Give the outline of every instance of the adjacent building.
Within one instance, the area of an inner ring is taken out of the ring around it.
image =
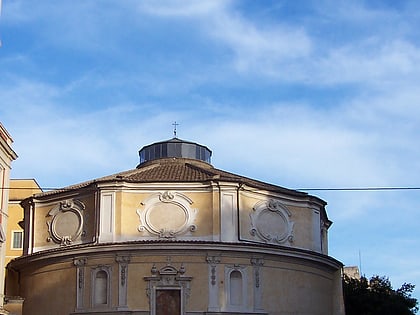
[[[9,190],[8,215],[8,223],[6,232],[5,253],[5,266],[13,259],[19,257],[23,254],[23,237],[24,233],[23,228],[23,209],[20,204],[25,199],[37,193],[43,192],[38,183],[33,179],[10,179]],[[6,295],[4,298],[4,308],[8,313],[10,315],[18,315],[22,313],[23,298],[19,296],[14,296]]]
[[[360,270],[358,266],[345,266],[343,269],[343,274],[348,277],[351,278],[359,280],[361,279]]]
[[[8,224],[6,232],[5,253],[5,266],[13,259],[22,255],[23,253],[23,236],[24,232],[23,227],[23,220],[24,218],[23,209],[20,203],[25,199],[34,195],[42,192],[42,190],[35,179],[10,179],[9,190],[8,213]]]
[[[326,202],[317,197],[228,172],[211,166],[211,149],[199,144],[175,138],[143,147],[139,152],[140,162],[136,168],[52,191],[42,192],[25,199],[21,203],[24,210],[24,233],[23,256],[12,260],[8,266],[8,294],[24,298],[23,315],[67,314],[78,315],[87,314],[145,314],[160,315],[201,314],[344,315],[341,281],[342,264],[328,255],[328,229],[331,224],[326,212]]]
[[[5,265],[5,256],[6,248],[5,243],[7,236],[8,209],[9,187],[11,165],[12,161],[17,160],[17,154],[13,151],[12,146],[13,141],[10,135],[0,122],[0,314],[8,314],[3,310],[4,291]]]

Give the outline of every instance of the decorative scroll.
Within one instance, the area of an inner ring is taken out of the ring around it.
[[[264,261],[263,258],[259,258],[253,257],[255,258],[251,258],[251,265],[253,266],[254,280],[255,289],[254,290],[254,311],[261,311],[263,310],[262,303],[262,291],[263,293],[262,286],[261,272],[260,270],[263,265],[264,265]]]
[[[127,274],[128,263],[130,262],[130,256],[123,256],[117,255],[115,258],[116,262],[119,263],[120,267],[120,278],[121,286],[125,286],[126,282]]]
[[[254,267],[255,285],[257,289],[258,288],[260,287],[260,266],[261,268],[264,264],[264,260],[261,258],[252,258],[251,261],[251,263]]]
[[[185,235],[196,231],[197,227],[194,223],[197,212],[197,209],[193,209],[190,207],[193,203],[191,199],[181,193],[167,191],[153,195],[141,203],[141,208],[137,209],[137,213],[140,219],[140,224],[137,229],[142,233],[157,236],[160,238],[172,239],[178,236]]]
[[[47,217],[51,217],[49,221],[46,222],[48,227],[49,236],[46,241],[52,241],[63,246],[71,245],[75,241],[81,236],[84,235],[83,228],[84,221],[82,213],[86,206],[79,200],[66,200],[61,202],[50,210]]]
[[[211,281],[211,285],[214,286],[216,283],[216,265],[221,262],[220,257],[214,256],[207,256],[206,259],[207,263],[211,266],[211,273],[210,277]]]
[[[75,258],[73,261],[73,265],[77,267],[78,269],[78,288],[81,289],[83,288],[84,278],[84,271],[83,267],[85,266],[87,259],[85,258]]]
[[[293,242],[293,232],[294,222],[290,221],[291,213],[287,208],[278,201],[271,199],[267,201],[260,201],[253,207],[253,211],[250,215],[251,221],[250,235],[257,237],[263,241],[268,243],[281,244],[288,242]]]
[[[118,264],[119,274],[118,298],[118,309],[121,310],[126,310],[128,309],[127,300],[127,293],[128,287],[127,289],[128,271],[128,265],[130,261],[131,258],[130,258],[129,254],[118,254],[115,256],[115,260]]]

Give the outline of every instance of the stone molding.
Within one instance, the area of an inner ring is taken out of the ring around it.
[[[216,255],[212,256],[208,254],[207,253],[206,260],[206,261],[209,267],[208,272],[209,297],[208,298],[208,311],[220,311],[219,298],[219,289],[217,275],[217,268],[221,261],[221,257]]]
[[[258,288],[260,287],[260,266],[261,268],[264,264],[264,260],[261,258],[251,258],[250,262],[253,267],[254,265],[255,287]]]
[[[185,195],[177,192],[165,191],[153,195],[141,202],[141,208],[136,210],[140,220],[140,224],[138,227],[139,232],[151,236],[155,236],[166,239],[174,239],[179,236],[186,235],[196,231],[197,227],[194,223],[198,209],[191,208],[193,201]],[[161,220],[160,217],[164,215],[171,216],[171,220]]]
[[[211,255],[212,251],[221,257],[230,255],[234,252],[240,255],[263,255],[268,259],[274,259],[278,257],[282,259],[300,260],[301,263],[322,266],[328,269],[338,270],[342,268],[342,263],[332,257],[313,251],[292,247],[267,245],[257,246],[253,244],[240,243],[230,244],[219,242],[204,242],[200,243],[196,242],[181,241],[171,242],[154,242],[146,243],[142,242],[99,244],[95,245],[89,244],[84,244],[72,247],[66,247],[65,250],[52,250],[19,257],[13,260],[13,267],[19,269],[25,264],[41,263],[48,260],[49,264],[61,261],[64,259],[72,260],[75,256],[93,257],[103,255],[115,256],[115,252],[130,252],[133,258],[135,251],[144,254],[149,251],[156,254],[164,255],[168,250],[179,251],[188,255],[189,252],[195,254],[200,250]]]
[[[276,244],[289,244],[293,242],[293,234],[294,222],[290,221],[291,213],[285,206],[278,201],[273,199],[268,199],[270,200],[257,202],[253,208],[253,212],[250,213],[251,225],[250,234],[267,243]]]
[[[128,264],[130,263],[131,257],[131,256],[126,253],[120,253],[122,254],[117,254],[115,257],[115,261],[117,262],[118,266],[119,279],[118,284],[118,307],[116,307],[120,310],[126,310],[128,309],[127,300],[128,290],[127,286],[128,278]]]
[[[239,264],[228,264],[224,266],[224,271],[225,277],[224,281],[225,285],[225,297],[226,305],[222,306],[222,310],[227,311],[240,312],[244,312],[248,311],[247,302],[248,304],[248,287],[247,266]],[[237,271],[240,275],[240,290],[237,291],[231,282],[231,274]],[[233,301],[232,299],[234,296],[238,296],[239,301]],[[240,304],[235,304],[237,302]]]
[[[46,221],[48,228],[49,236],[47,239],[48,242],[52,241],[57,244],[64,246],[72,245],[79,237],[84,235],[83,227],[84,223],[83,212],[85,209],[85,205],[81,201],[69,199],[68,200],[62,201],[50,210],[47,215],[51,219]]]
[[[87,258],[85,257],[78,257],[73,259],[73,264],[76,268],[76,279],[77,283],[76,290],[76,309],[79,310],[84,308],[84,304],[85,276],[85,267],[87,262]]]
[[[254,281],[254,311],[263,311],[262,302],[262,281],[261,270],[259,270],[263,267],[264,263],[264,259],[262,258],[261,258],[254,257],[250,259],[250,262],[253,267]]]
[[[221,260],[219,256],[207,256],[206,258],[206,262],[210,265],[211,269],[211,273],[210,280],[211,285],[214,286],[216,283],[216,268],[217,264],[219,264]]]
[[[112,265],[97,265],[95,266],[91,266],[91,308],[93,309],[110,308],[112,303],[111,304],[112,292],[113,286],[111,285],[112,277]],[[98,303],[95,301],[96,295],[96,291],[100,288],[96,288],[95,278],[99,272],[106,272],[106,279],[105,286],[106,284],[106,289],[105,293],[106,303]]]
[[[181,314],[185,314],[185,308],[188,302],[190,295],[190,283],[193,278],[185,275],[186,269],[182,262],[178,270],[172,265],[170,256],[168,257],[168,261],[166,265],[158,269],[154,263],[151,269],[151,276],[144,277],[144,280],[148,282],[146,293],[149,299],[151,315],[156,315],[156,290],[180,290],[181,304]]]

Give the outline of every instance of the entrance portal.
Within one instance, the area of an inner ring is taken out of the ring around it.
[[[159,290],[159,288],[156,292],[156,315],[181,315],[181,301],[180,290],[174,289],[176,290]]]

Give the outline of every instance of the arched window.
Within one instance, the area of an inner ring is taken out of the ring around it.
[[[230,273],[230,290],[229,294],[230,300],[230,305],[240,307],[243,303],[243,286],[242,275],[240,271],[236,270],[235,270]]]
[[[226,304],[223,308],[223,311],[242,312],[247,312],[247,270],[245,266],[235,265],[225,265],[225,292]]]
[[[107,288],[108,277],[107,273],[103,270],[96,272],[95,281],[95,295],[94,297],[95,305],[106,305],[107,303],[107,296],[108,286]]]
[[[99,307],[104,306],[108,306],[110,297],[110,285],[109,280],[110,282],[108,270],[103,268],[104,267],[100,267],[93,270],[92,279],[93,284],[92,291],[92,302],[93,306]]]

